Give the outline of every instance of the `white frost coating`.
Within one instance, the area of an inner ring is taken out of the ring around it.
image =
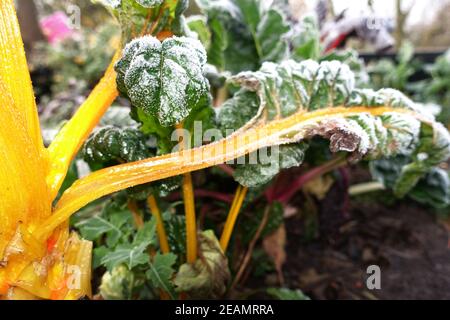
[[[426,110],[420,107],[414,102],[409,98],[401,92],[395,89],[385,88],[386,89],[381,89],[377,92],[384,100],[386,105],[395,108],[405,108],[413,111],[421,115],[430,121],[434,121],[434,116]]]
[[[368,106],[378,106],[384,104],[384,100],[382,96],[372,89],[355,89],[352,93],[349,100],[349,105]]]
[[[447,159],[450,158],[450,134],[446,127],[443,124],[436,122],[434,124],[433,122],[434,142],[435,148],[440,149],[440,151],[443,155],[443,158]]]
[[[355,86],[355,78],[354,74],[350,69],[348,65],[344,64],[339,61],[334,60],[332,61],[325,61],[320,63],[320,67],[318,73],[318,79],[326,81],[327,84],[331,86],[335,86],[338,90],[344,94],[348,94],[354,90]]]
[[[368,144],[367,149],[369,150],[373,150],[377,148],[380,142],[377,135],[377,129],[376,124],[377,120],[378,120],[381,125],[381,122],[368,113],[363,113],[353,118],[356,118],[354,119],[359,125],[367,134],[368,138]]]
[[[385,152],[387,156],[398,154],[402,154],[407,155],[412,153],[414,147],[418,142],[419,136],[420,134],[421,122],[411,115],[392,112],[389,112],[384,114],[380,117],[385,127],[388,128],[388,140]]]
[[[147,113],[157,116],[161,124],[167,126],[180,122],[189,115],[191,109],[198,104],[200,100],[209,94],[209,84],[203,74],[203,69],[207,59],[205,50],[198,40],[185,37],[174,37],[167,39],[161,43],[157,38],[146,36],[134,40],[125,47],[123,58],[115,65],[118,73],[118,87],[128,95],[134,106],[141,108]]]
[[[439,105],[435,103],[416,103],[417,107],[424,112],[432,115],[435,117],[439,115],[442,111],[442,106]]]
[[[303,61],[299,64],[292,60],[287,61],[291,67],[293,71],[293,74],[307,81],[313,81],[317,76],[317,74],[319,69],[319,65],[320,64],[313,60],[308,59],[310,60],[307,60]]]
[[[161,5],[163,2],[163,0],[134,0],[142,6],[146,8],[152,8]]]
[[[428,159],[429,157],[430,156],[426,153],[422,152],[422,153],[417,154],[417,160],[420,161],[424,161]]]
[[[122,0],[100,0],[100,2],[106,6],[108,6],[114,9],[120,8]]]

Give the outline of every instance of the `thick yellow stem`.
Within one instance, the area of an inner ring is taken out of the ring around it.
[[[192,182],[192,178],[190,173],[186,173],[183,177],[183,186],[182,186],[185,208],[186,225],[187,255],[187,263],[195,263],[197,256],[197,234],[196,219],[194,198],[194,194]]]
[[[226,252],[231,236],[233,230],[239,213],[246,195],[249,188],[239,185],[236,192],[235,197],[226,221],[223,232],[220,239],[220,244],[223,251]]]
[[[135,225],[138,230],[142,228],[144,226],[144,222],[136,201],[132,200],[129,200],[127,204],[128,208],[132,214]]]
[[[61,130],[48,148],[50,160],[50,171],[47,177],[47,183],[51,190],[53,198],[55,197],[65,177],[70,164],[84,142],[93,129],[98,123],[105,112],[116,98],[118,94],[116,87],[116,74],[114,70],[114,65],[120,56],[120,52],[118,50],[113,58],[111,63],[104,76],[72,118]]]
[[[40,152],[44,150],[40,128],[37,109],[24,49],[19,26],[14,7],[14,1],[10,0],[0,0],[0,75],[5,85],[3,89],[10,95],[19,117],[21,124],[30,137],[34,147]]]
[[[167,236],[162,218],[160,211],[155,198],[152,194],[151,196],[148,197],[147,202],[149,207],[152,214],[155,218],[157,222],[157,229],[159,240],[161,251],[165,254],[170,252],[170,247],[168,241]]]
[[[87,204],[103,196],[134,186],[203,169],[233,160],[255,151],[263,147],[268,147],[289,142],[289,136],[318,121],[326,120],[332,117],[346,117],[363,113],[368,113],[376,116],[391,112],[408,114],[424,121],[421,116],[408,110],[383,107],[368,108],[364,107],[336,107],[305,113],[299,113],[283,119],[265,124],[256,125],[250,130],[244,130],[219,141],[193,149],[181,151],[132,163],[124,164],[96,171],[88,176],[77,181],[65,192],[56,206],[54,214],[41,225],[37,233],[42,236],[48,233],[61,223],[66,220],[75,212]],[[295,138],[301,140],[303,136],[299,135]]]
[[[195,204],[195,200],[192,179],[191,173],[187,171],[183,176],[182,190],[185,210],[186,228],[186,241],[187,259],[188,263],[195,263],[197,256],[197,230],[196,223]],[[188,144],[186,140],[189,138],[183,135],[179,131],[178,136],[181,141],[179,141],[179,150],[181,151],[185,150]],[[183,124],[181,123],[176,126],[177,130],[183,130]]]

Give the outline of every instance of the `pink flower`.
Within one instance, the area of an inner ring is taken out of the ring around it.
[[[69,19],[65,13],[61,11],[59,11],[45,18],[40,21],[40,25],[49,42],[49,43],[53,44],[61,41],[74,35],[74,32],[70,25]]]

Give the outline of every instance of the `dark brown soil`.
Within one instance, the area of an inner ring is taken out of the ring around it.
[[[450,299],[450,259],[449,234],[444,224],[440,222],[431,209],[421,207],[412,201],[406,200],[391,204],[383,204],[378,201],[359,201],[352,199],[348,206],[347,214],[343,213],[343,206],[345,199],[343,189],[335,185],[323,201],[319,202],[319,233],[315,240],[304,242],[304,229],[301,219],[295,216],[286,220],[287,236],[287,260],[283,269],[285,285],[290,288],[299,288],[313,299]],[[367,274],[366,270],[368,265],[378,265],[381,269],[381,290],[369,290],[366,285]],[[277,286],[277,276],[270,273],[264,280],[250,279],[246,285],[254,288],[264,286]]]
[[[298,235],[294,223],[288,223],[288,259],[284,269],[284,273],[288,286],[301,288],[314,299],[450,299],[450,251],[448,247],[448,233],[444,227],[437,223],[433,215],[412,204],[400,204],[388,209],[371,204],[355,207],[351,209],[352,218],[344,224],[332,236],[304,245],[298,245]],[[381,269],[381,290],[368,290],[366,286],[366,267],[373,264],[379,265]]]

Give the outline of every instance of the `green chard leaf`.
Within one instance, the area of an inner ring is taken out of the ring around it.
[[[296,24],[293,28],[292,33],[293,33],[290,39],[291,45],[293,47],[292,52],[292,58],[296,60],[304,60],[311,59],[315,60],[319,59],[321,53],[320,36],[320,31],[317,20],[314,16],[305,16],[302,21]]]
[[[121,163],[138,161],[148,158],[152,156],[148,148],[145,144],[145,137],[143,133],[136,129],[132,128],[126,128],[122,129],[114,126],[107,126],[101,128],[91,135],[82,148],[82,154],[85,161],[92,166],[99,164]]]
[[[185,35],[185,30],[183,24],[184,17],[182,15],[187,8],[188,0],[93,0],[93,2],[99,2],[109,9],[114,17],[118,20],[122,30],[122,39],[125,43],[140,35],[147,34],[151,31],[155,34],[164,31],[169,31],[179,35]]]
[[[199,257],[194,264],[185,263],[181,266],[174,280],[177,292],[185,292],[193,299],[202,297],[215,298],[222,297],[226,291],[226,287],[230,277],[228,266],[228,262],[213,231],[209,230],[199,234]]]
[[[113,247],[122,240],[126,239],[133,231],[132,221],[132,217],[125,204],[121,204],[114,200],[109,200],[104,206],[101,213],[80,221],[75,224],[75,226],[80,232],[83,237],[88,240],[95,241],[100,239],[106,234],[106,243],[109,247]]]
[[[146,36],[134,40],[127,45],[123,53],[123,57],[115,66],[117,73],[117,86],[122,95],[128,97],[134,106],[142,110],[144,114],[155,117],[164,128],[182,122],[190,113],[194,109],[210,100],[209,89],[209,84],[203,73],[203,69],[206,62],[206,53],[199,40],[183,37],[172,37],[161,42],[154,37]]]
[[[275,6],[264,7],[259,0],[197,0],[199,6],[207,17],[207,25],[210,31],[210,40],[207,47],[208,51],[208,62],[214,65],[220,70],[227,70],[235,73],[245,70],[256,70],[263,61],[280,61],[288,57],[289,51],[289,45],[286,37],[290,30],[290,26],[284,13]]]
[[[174,289],[172,283],[172,278],[175,272],[174,267],[177,259],[176,255],[172,253],[164,254],[157,253],[149,264],[149,268],[146,273],[146,277],[151,283],[153,288],[159,288],[163,290],[169,294],[172,299],[175,299],[175,294]]]
[[[269,150],[263,149],[249,155],[242,162],[246,164],[239,164],[240,159],[236,160],[238,164],[234,173],[234,179],[242,185],[248,187],[256,187],[270,182],[281,170],[290,168],[300,166],[303,162],[308,145],[306,143],[302,142],[303,143],[283,145]],[[252,164],[252,158],[257,160]]]
[[[366,68],[364,61],[358,56],[358,52],[352,49],[346,50],[336,50],[324,56],[320,57],[319,61],[335,61],[333,60],[339,61],[348,65],[355,76],[356,85],[359,87],[366,87],[369,82],[369,75]]]
[[[448,173],[444,170],[437,167],[432,167],[426,175],[421,178],[415,186],[411,189],[407,195],[411,198],[419,202],[433,207],[439,209],[448,207],[450,204],[450,181]],[[406,156],[396,156],[396,157],[378,160],[370,162],[370,169],[372,176],[383,184],[387,188],[394,189],[402,173],[404,167],[411,163],[411,158]]]
[[[132,243],[126,243],[117,245],[114,250],[109,252],[101,258],[101,264],[103,265],[110,271],[115,267],[121,264],[126,265],[130,270],[137,266],[149,263],[149,256],[147,251],[148,245],[156,245],[156,221],[153,217],[149,222],[146,222],[143,228],[138,231]]]
[[[209,29],[210,37],[209,45],[206,46],[208,54],[208,62],[216,67],[221,71],[227,70],[233,73],[237,73],[243,70],[254,70],[258,67],[257,54],[252,35],[250,31],[244,22],[240,9],[233,0],[196,0],[197,4],[206,16],[206,23]]]
[[[287,22],[283,12],[274,7],[264,8],[261,1],[257,0],[235,0],[241,10],[245,23],[249,26],[256,48],[259,58],[261,62],[270,61],[277,62],[285,59],[288,55],[288,43],[284,37],[290,29],[290,25]]]
[[[270,142],[264,143],[266,147],[296,143],[316,136],[320,136],[330,141],[330,150],[334,153],[343,151],[350,153],[349,161],[356,161],[364,158],[370,160],[402,154],[412,157],[411,163],[404,168],[395,189],[398,195],[405,195],[429,169],[446,160],[450,154],[450,137],[448,131],[429,114],[401,93],[392,89],[384,89],[377,91],[355,88],[355,76],[348,66],[338,61],[324,61],[320,63],[310,60],[298,63],[292,60],[286,60],[279,64],[271,63],[264,63],[260,70],[255,72],[243,72],[231,78],[230,82],[241,87],[234,97],[227,101],[219,112],[218,121],[222,131],[233,130],[247,122],[240,130],[246,131],[261,127],[271,123],[284,123],[285,119],[297,119],[297,124],[291,124],[284,131],[279,129],[265,134],[270,136]],[[264,168],[248,168],[245,172],[259,172],[262,182],[265,174]],[[318,114],[314,120],[307,120],[310,114]],[[239,180],[249,179],[250,175]]]

